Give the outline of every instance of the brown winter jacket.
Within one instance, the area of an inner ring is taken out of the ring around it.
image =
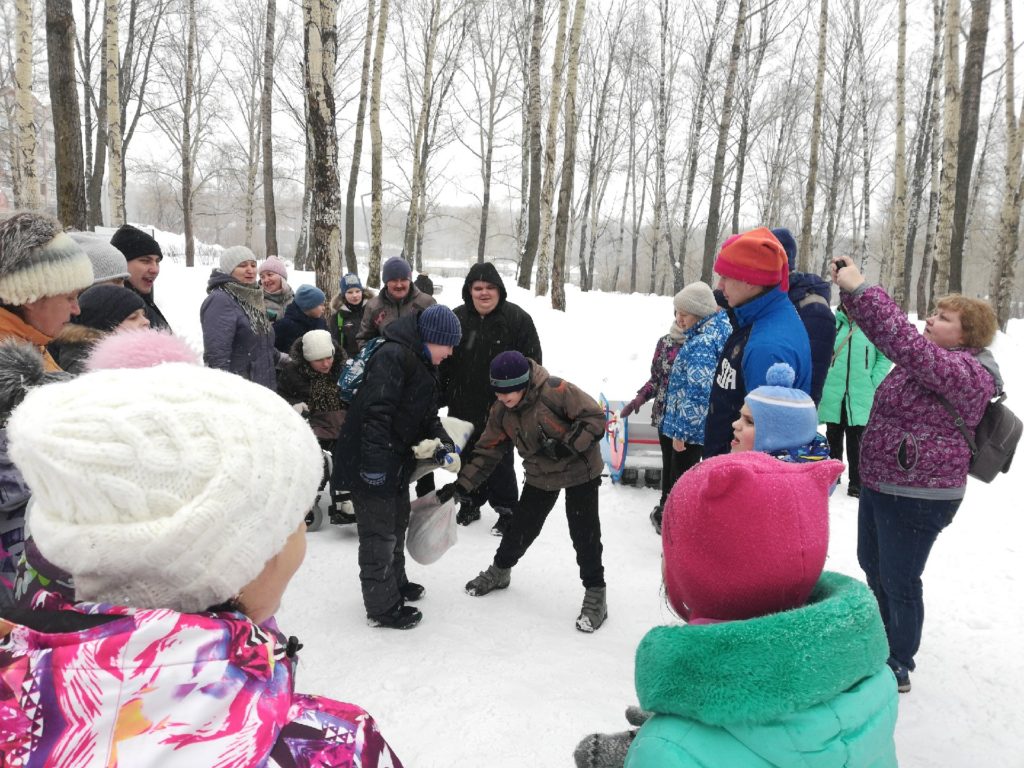
[[[540,489],[551,491],[580,485],[600,476],[603,466],[599,442],[605,431],[604,411],[593,398],[571,383],[550,375],[544,367],[531,360],[531,379],[523,399],[514,409],[508,409],[497,400],[491,407],[484,430],[473,451],[472,460],[463,466],[456,482],[464,492],[470,493],[484,483],[503,456],[506,442],[511,439],[523,459],[526,482]],[[545,446],[546,438],[555,441]]]
[[[365,303],[359,331],[356,338],[359,348],[371,339],[380,335],[384,327],[400,317],[419,312],[436,303],[433,297],[421,292],[414,286],[410,285],[409,293],[397,303],[389,294],[386,287],[376,296]]]

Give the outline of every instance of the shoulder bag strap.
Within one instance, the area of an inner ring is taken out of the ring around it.
[[[935,396],[942,405],[953,418],[955,424],[958,428],[968,444],[972,458],[977,452],[977,446],[970,434],[963,419],[958,412],[946,398],[936,392]]]
[[[845,346],[849,341],[855,329],[855,326],[851,320],[850,329],[838,347],[834,351],[831,361],[830,366],[834,364],[836,359]]]

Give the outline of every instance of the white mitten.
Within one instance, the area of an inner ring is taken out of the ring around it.
[[[425,439],[413,446],[413,450],[414,456],[418,459],[432,459],[437,450],[440,446],[441,442],[437,437],[430,439]]]
[[[309,411],[308,405],[304,402],[294,403],[292,407],[295,411],[301,415]]]

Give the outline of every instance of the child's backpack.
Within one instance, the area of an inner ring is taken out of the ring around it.
[[[370,359],[385,341],[384,337],[377,336],[366,343],[355,357],[349,358],[345,362],[338,380],[339,396],[343,403],[347,405],[352,403],[365,375],[365,368]]]
[[[988,404],[972,439],[962,418],[944,397],[938,396],[940,401],[953,418],[968,444],[971,451],[970,475],[989,484],[999,473],[1008,472],[1015,454],[1015,450],[1024,430],[1024,423],[1003,403],[1007,395],[1001,390]]]

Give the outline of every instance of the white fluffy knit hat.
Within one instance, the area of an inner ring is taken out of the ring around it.
[[[93,281],[93,268],[84,250],[67,234],[63,232],[59,222],[47,214],[32,212],[21,212],[0,221],[0,302],[10,305],[18,306],[33,302],[44,297],[61,295],[89,287]]]
[[[13,414],[7,425],[11,456],[33,492],[28,521],[41,554],[73,576],[78,600],[190,612],[201,611],[232,598],[261,572],[266,562],[280,551],[312,505],[322,473],[322,455],[314,435],[300,416],[276,393],[226,372],[184,363],[168,363],[149,368],[94,371],[70,381],[34,388]],[[266,423],[275,423],[275,439],[266,439]]]

